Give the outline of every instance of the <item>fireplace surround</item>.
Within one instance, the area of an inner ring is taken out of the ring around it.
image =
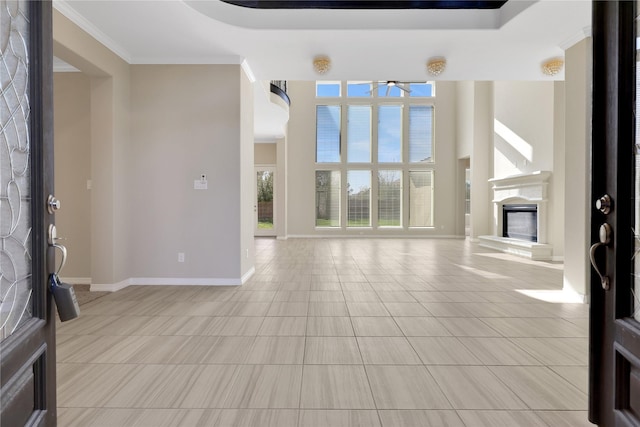
[[[528,174],[518,175],[501,178],[496,178],[489,180],[493,191],[494,221],[495,227],[492,235],[479,237],[480,245],[505,252],[514,254],[537,260],[552,260],[552,246],[547,243],[548,215],[548,186],[551,172],[545,171],[539,171]],[[518,212],[525,221],[519,225],[520,232],[516,231],[510,235],[508,231],[505,236],[505,218],[510,212]],[[535,224],[530,223],[535,220]]]

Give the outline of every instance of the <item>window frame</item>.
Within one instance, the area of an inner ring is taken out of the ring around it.
[[[348,97],[346,92],[348,81],[341,81],[341,97],[316,97],[315,104],[316,110],[318,105],[337,105],[341,107],[340,162],[314,162],[314,177],[316,171],[336,170],[340,172],[341,181],[340,188],[340,227],[315,226],[315,230],[332,230],[352,233],[366,230],[403,231],[435,229],[437,223],[435,202],[436,162],[436,149],[437,145],[436,134],[438,108],[436,94],[437,90],[435,81],[426,81],[432,85],[432,97],[413,97],[409,96],[393,97],[379,97],[376,90],[372,91],[371,97]],[[371,106],[371,127],[370,162],[348,162],[348,106]],[[401,107],[401,145],[401,162],[378,162],[379,152],[378,136],[379,132],[379,106],[395,105]],[[411,105],[428,106],[432,107],[431,138],[431,161],[409,163],[409,117]],[[348,198],[347,191],[348,173],[352,170],[367,170],[370,174],[370,227],[348,226]],[[401,171],[401,226],[379,225],[379,190],[378,173],[387,170]],[[414,171],[430,171],[432,180],[431,225],[425,226],[410,226],[410,174]],[[314,212],[314,224],[317,224],[317,219]]]

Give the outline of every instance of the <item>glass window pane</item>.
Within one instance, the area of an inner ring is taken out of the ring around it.
[[[433,85],[432,81],[425,83],[410,83],[410,91],[411,89],[410,96],[413,97],[434,97]]]
[[[433,126],[433,106],[421,106],[411,105],[409,111],[409,161],[413,163],[420,162],[432,162]]]
[[[385,106],[380,106],[378,112],[378,162],[383,163],[397,163],[402,161],[401,147],[402,135],[402,106],[389,105]]]
[[[316,227],[340,227],[340,171],[316,171]]]
[[[371,82],[347,82],[347,97],[371,97]]]
[[[347,161],[351,163],[358,162],[362,162],[367,163],[371,162],[371,106],[356,106],[350,105],[348,108],[348,121],[347,144]]]
[[[409,190],[409,227],[426,227],[433,226],[433,171],[410,171],[409,176],[410,187]]]
[[[347,216],[347,226],[352,227],[368,227],[371,225],[370,218],[371,171],[356,171],[352,170],[347,172],[347,191],[348,197]]]
[[[378,226],[383,227],[390,226],[394,226],[398,227],[402,225],[402,172],[399,170],[382,170],[378,172]]]
[[[387,82],[379,82],[378,89],[378,97],[398,97],[402,96],[402,92],[403,92],[400,88],[396,86],[391,84],[387,84]]]
[[[257,194],[257,213],[258,229],[268,229],[272,230],[274,228],[273,191],[273,172],[269,171],[257,171],[257,186],[256,190]]]
[[[340,138],[340,106],[334,105],[331,106],[321,105],[317,107],[317,118],[316,122],[317,126],[316,133],[317,144],[316,161],[319,163],[334,162],[340,162],[341,143]]]
[[[340,97],[341,87],[341,82],[337,81],[317,81],[316,84],[316,97]]]

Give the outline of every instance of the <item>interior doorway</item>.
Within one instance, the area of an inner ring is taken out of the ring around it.
[[[256,191],[254,205],[254,218],[255,230],[254,234],[257,236],[276,236],[275,208],[276,204],[275,191],[275,166],[270,165],[268,166],[258,166],[255,168],[256,184]]]

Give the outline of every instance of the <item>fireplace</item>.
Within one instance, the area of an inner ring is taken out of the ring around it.
[[[493,187],[493,221],[492,234],[478,237],[481,246],[537,260],[552,260],[554,246],[548,242],[549,217],[548,196],[547,190],[552,173],[544,170],[530,173],[499,178],[489,180]]]
[[[503,204],[503,225],[502,236],[504,237],[533,242],[538,242],[538,229],[537,231],[538,220],[537,216],[538,212],[537,204]]]

